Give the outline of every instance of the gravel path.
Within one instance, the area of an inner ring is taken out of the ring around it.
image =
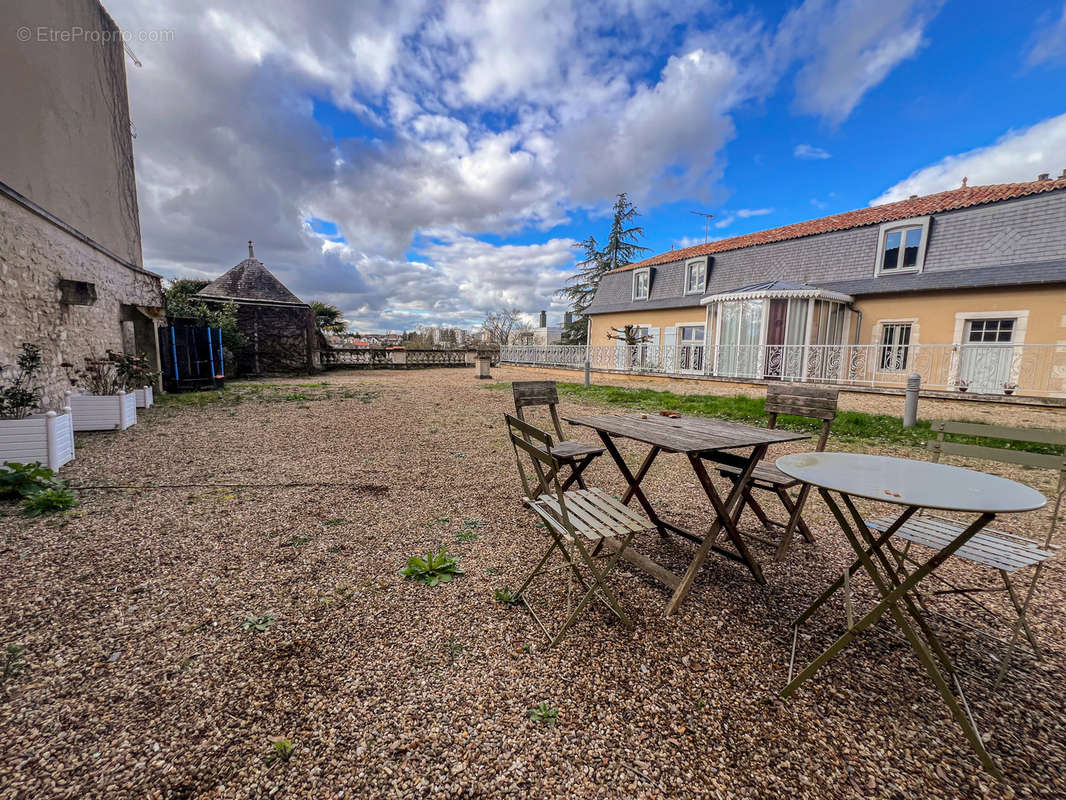
[[[736,563],[710,558],[680,615],[664,619],[665,591],[637,573],[619,573],[613,582],[637,626],[630,634],[597,609],[585,615],[558,649],[547,652],[528,614],[493,602],[494,588],[516,585],[545,547],[545,536],[519,504],[519,484],[500,420],[511,394],[476,381],[468,369],[418,372],[331,373],[317,386],[304,379],[241,388],[242,402],[156,407],[125,433],[78,435],[78,459],[63,475],[78,484],[174,486],[82,492],[80,508],[61,516],[29,521],[0,506],[0,645],[25,645],[25,668],[0,686],[0,798],[475,797],[768,797],[883,798],[1062,797],[1066,792],[1066,626],[1059,564],[1048,571],[1033,622],[1047,649],[1046,662],[1025,658],[995,697],[977,678],[968,680],[975,713],[1010,781],[1007,789],[986,778],[913,657],[887,625],[864,636],[784,705],[773,698],[787,676],[789,622],[838,574],[848,555],[819,502],[809,509],[818,544],[798,546],[782,565],[760,548],[769,585],[760,588]],[[678,458],[663,457],[645,485],[683,523],[707,522],[694,477]],[[433,589],[401,579],[405,558],[442,544],[461,557],[465,576]],[[817,616],[802,644],[808,657],[842,630],[842,608]],[[640,547],[679,570],[688,547],[651,535]],[[595,484],[619,493],[622,485],[612,464],[601,458],[587,473]],[[556,726],[534,723],[527,712],[543,700],[559,710]],[[245,617],[272,614],[276,622],[261,635],[240,629]],[[267,761],[279,736],[295,745],[289,761]],[[1035,533],[1048,517],[1035,514],[1004,524]],[[1028,470],[1018,476],[1046,491],[1050,476]],[[211,488],[186,484],[257,484],[253,487]],[[987,676],[987,658],[965,661]],[[457,540],[464,523],[478,538]]]

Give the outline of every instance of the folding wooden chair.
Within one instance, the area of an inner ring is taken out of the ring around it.
[[[516,594],[516,599],[525,606],[548,638],[550,647],[554,647],[574,623],[577,617],[593,599],[599,600],[628,628],[634,627],[606,581],[635,534],[653,527],[649,520],[598,489],[563,490],[559,480],[559,470],[565,463],[554,455],[554,443],[550,434],[509,415],[505,415],[524,493],[523,503],[540,517],[550,537],[550,545]],[[534,578],[559,571],[546,566],[550,558],[558,550],[563,562],[561,567],[584,591],[575,606],[568,605],[568,616],[559,630],[553,634],[534,609],[527,593]],[[531,474],[523,464],[525,459],[532,466]]]
[[[809,543],[814,541],[811,531],[801,516],[811,489],[807,484],[801,485],[795,501],[787,491],[801,483],[781,472],[771,460],[762,460],[756,467],[748,487],[744,489],[735,514],[738,520],[746,506],[751,509],[767,531],[773,532],[777,529],[783,529],[783,534],[776,546],[775,560],[781,560],[787,552],[796,529]],[[782,383],[767,385],[765,408],[769,412],[768,429],[776,428],[779,413],[822,420],[822,429],[815,448],[816,453],[824,451],[837,410],[839,389],[799,384]],[[788,522],[784,523],[771,519],[754,497],[753,488],[775,494],[788,515]],[[724,465],[719,467],[720,474],[736,482],[740,474],[740,468]],[[766,544],[776,544],[757,537],[752,537]]]
[[[977,598],[982,593],[1000,592],[1008,594],[1013,612],[1009,623],[1010,637],[1003,639],[982,629],[977,630],[1002,645],[1000,668],[992,688],[997,688],[1005,675],[1020,640],[1024,637],[1038,658],[1044,657],[1028,622],[1027,612],[1035,594],[1045,561],[1054,555],[1052,543],[1066,482],[1066,432],[935,420],[931,429],[937,433],[937,439],[926,443],[935,463],[945,454],[1058,470],[1059,474],[1049,531],[1042,542],[1003,531],[985,528],[955,552],[952,556],[998,571],[1003,587],[959,586],[936,574],[936,580],[950,588],[932,594],[959,596],[994,617],[1002,616]],[[911,518],[892,535],[907,542],[898,554],[900,574],[907,574],[907,565],[917,563],[909,555],[910,547],[915,544],[940,550],[966,528],[951,518],[924,512]],[[946,441],[945,434],[994,438],[1012,442],[1041,443],[1063,448],[1063,452],[1053,455],[996,447],[983,446]],[[883,517],[868,523],[871,529],[885,531],[895,517]],[[1027,586],[1019,586],[1015,573],[1032,568]],[[928,596],[918,596],[924,606]]]
[[[555,458],[570,468],[570,474],[562,485],[562,490],[567,490],[575,480],[580,488],[586,488],[582,473],[596,457],[604,453],[606,449],[600,445],[587,444],[580,441],[566,439],[557,410],[558,402],[557,382],[553,381],[517,381],[512,384],[516,415],[519,420],[527,422],[522,409],[530,407],[544,406],[548,408],[556,436],[553,452]]]

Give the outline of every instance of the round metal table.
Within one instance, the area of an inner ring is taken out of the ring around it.
[[[1007,479],[949,465],[891,457],[849,453],[825,452],[786,455],[775,461],[778,468],[787,475],[817,488],[855,552],[856,560],[793,624],[793,641],[788,684],[780,694],[785,699],[860,634],[888,612],[897,623],[986,770],[1001,781],[1003,776],[989,755],[967,705],[954,665],[924,618],[912,594],[917,585],[999,514],[1031,511],[1045,506],[1046,498],[1037,491]],[[910,573],[903,571],[903,561],[890,543],[891,536],[921,509],[945,510],[978,515],[969,526],[960,526],[958,535]],[[850,628],[794,678],[793,673],[799,627],[822,605],[839,590],[844,589]],[[861,569],[872,580],[881,600],[857,622],[853,622],[850,601],[850,576]],[[883,529],[870,529],[857,508],[854,497],[904,506],[899,518]]]

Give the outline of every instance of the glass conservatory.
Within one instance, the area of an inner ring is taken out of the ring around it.
[[[703,298],[701,302],[707,306],[707,337],[711,345],[706,366],[708,373],[718,376],[762,379],[827,380],[839,377],[854,313],[850,308],[853,297],[805,284],[774,280]]]

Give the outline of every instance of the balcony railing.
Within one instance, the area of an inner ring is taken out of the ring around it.
[[[638,374],[682,376],[702,375],[741,380],[781,380],[829,383],[847,386],[903,388],[910,373],[920,374],[923,388],[986,394],[1012,393],[1039,396],[1066,396],[1066,345],[951,344],[915,344],[902,347],[875,345],[750,345],[707,347],[700,345],[657,346],[652,343],[629,346],[509,346],[501,349],[501,363],[579,368],[584,365],[587,353],[591,368]]]
[[[376,348],[331,348],[322,350],[322,363],[325,368],[351,367],[376,369],[381,368],[453,367],[474,366],[477,351],[470,349],[427,349],[419,350],[398,348],[394,349]],[[498,356],[492,352],[492,364],[498,363]]]

